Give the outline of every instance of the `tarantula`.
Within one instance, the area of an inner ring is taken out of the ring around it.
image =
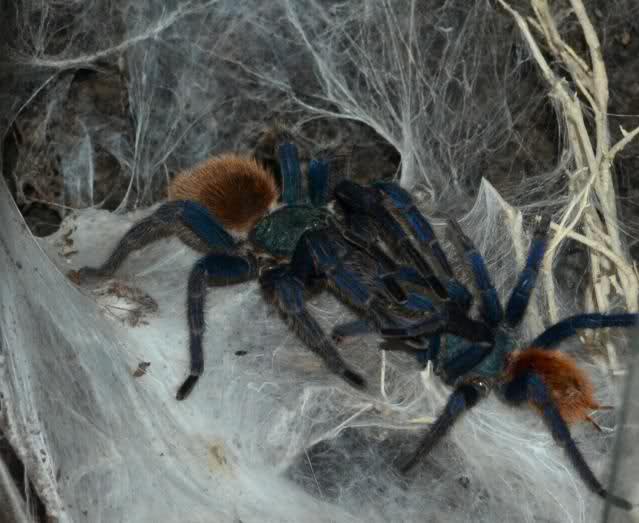
[[[449,220],[451,240],[461,256],[469,264],[480,299],[478,320],[469,316],[473,296],[455,276],[427,221],[416,209],[409,194],[396,185],[382,184],[381,188],[390,198],[397,213],[417,231],[426,232],[421,239],[424,246],[433,249],[431,269],[445,277],[448,298],[444,300],[409,293],[407,297],[422,311],[422,318],[404,325],[381,328],[382,348],[388,350],[417,350],[421,362],[432,362],[435,373],[448,385],[454,389],[442,411],[424,436],[415,453],[398,466],[405,474],[433,449],[465,411],[473,407],[492,390],[503,400],[512,405],[528,403],[541,414],[556,441],[563,446],[570,460],[587,486],[594,492],[619,507],[629,510],[634,506],[626,500],[608,493],[597,479],[571,436],[568,424],[589,419],[597,427],[588,412],[602,408],[594,398],[592,383],[573,358],[556,350],[562,342],[577,334],[578,329],[598,329],[610,327],[632,327],[639,321],[639,314],[581,314],[566,318],[551,326],[529,343],[519,346],[515,342],[515,330],[523,320],[546,249],[547,219],[538,221],[524,267],[504,309],[501,304],[481,255],[455,221]],[[366,321],[360,320],[335,327],[333,334],[339,338],[369,331],[370,327]]]
[[[399,325],[393,319],[394,312],[401,313],[406,296],[394,275],[405,277],[444,296],[445,291],[433,274],[428,263],[413,246],[401,225],[388,210],[382,192],[375,192],[368,209],[353,210],[343,205],[341,217],[328,209],[330,187],[329,162],[323,158],[310,161],[307,174],[308,199],[304,196],[303,183],[296,146],[285,140],[276,146],[281,180],[276,180],[272,173],[253,158],[229,154],[213,158],[174,179],[169,188],[169,200],[148,217],[133,225],[100,268],[84,267],[69,274],[75,282],[112,276],[129,254],[160,238],[176,235],[186,244],[206,254],[196,262],[189,275],[187,289],[187,312],[189,332],[190,372],[175,396],[181,401],[190,394],[204,368],[202,341],[205,327],[204,311],[207,287],[229,285],[257,278],[266,297],[275,304],[286,321],[307,347],[320,356],[328,368],[356,388],[365,387],[365,379],[344,361],[330,339],[306,308],[304,295],[327,287],[340,299],[377,326]],[[344,181],[336,185],[335,194],[347,199],[350,193],[368,190],[352,182]],[[381,238],[402,260],[418,265],[418,270],[396,261],[376,244]]]

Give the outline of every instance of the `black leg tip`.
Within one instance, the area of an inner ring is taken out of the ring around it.
[[[198,380],[200,376],[198,375],[190,375],[180,387],[176,395],[177,400],[181,401],[187,398],[190,394]]]
[[[97,268],[89,267],[83,267],[78,270],[72,270],[67,273],[67,277],[76,284],[87,283],[91,283],[103,278],[110,276]]]
[[[387,337],[391,338],[392,337],[407,337],[409,336],[404,336],[402,335],[406,334],[405,329],[400,328],[388,327],[386,328],[381,328],[380,330],[380,334],[381,336],[386,338]]]
[[[413,469],[417,463],[416,455],[408,459],[399,460],[396,464],[396,468],[401,475],[404,476],[408,475]]]
[[[71,281],[77,285],[84,283],[90,280],[95,279],[99,276],[98,270],[91,267],[83,267],[75,271],[71,271],[67,272],[67,276]]]
[[[609,501],[613,505],[621,509],[628,511],[632,511],[636,506],[625,499],[611,494],[604,490],[599,493],[601,497]]]
[[[342,374],[343,378],[353,387],[359,389],[364,389],[366,386],[366,380],[356,372],[348,370],[345,370]]]

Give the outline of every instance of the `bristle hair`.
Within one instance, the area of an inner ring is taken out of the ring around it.
[[[248,232],[260,218],[269,212],[278,200],[278,189],[273,176],[253,158],[232,154],[225,154],[210,159],[192,168],[177,175],[169,185],[168,194],[170,200],[190,200],[204,205],[222,224],[228,231],[242,234]]]
[[[545,384],[549,388],[562,416],[567,423],[574,423],[586,420],[590,412],[599,408],[600,404],[594,399],[594,388],[587,374],[577,366],[576,361],[571,357],[559,351],[530,348],[512,355],[507,371],[510,379],[527,371],[532,371],[541,376]]]

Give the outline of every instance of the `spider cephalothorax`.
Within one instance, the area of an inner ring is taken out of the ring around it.
[[[399,224],[381,204],[382,195],[375,191],[374,213],[366,209],[351,211],[346,205],[338,215],[328,210],[330,181],[327,160],[313,160],[309,162],[306,181],[302,179],[297,149],[292,143],[282,142],[276,148],[281,178],[278,183],[262,165],[250,156],[226,155],[213,158],[177,176],[169,187],[169,200],[148,217],[135,224],[120,241],[106,261],[98,268],[84,267],[72,275],[76,281],[113,275],[129,253],[161,238],[176,235],[192,248],[207,253],[196,262],[189,276],[187,290],[187,311],[191,363],[189,375],[178,390],[177,399],[187,398],[203,371],[203,337],[205,325],[205,301],[208,287],[234,284],[257,278],[266,297],[277,307],[287,323],[307,346],[322,358],[328,368],[359,389],[365,385],[365,379],[343,360],[332,342],[306,308],[305,298],[308,293],[326,288],[377,327],[394,325],[390,309],[401,310],[401,305],[387,304],[389,293],[402,299],[404,293],[392,274],[396,271],[410,271],[377,246],[377,227],[373,222],[380,221],[379,228],[389,239],[389,247],[409,246],[408,238]],[[412,248],[407,259],[420,267],[421,273],[414,271],[414,278],[428,280],[430,273],[429,264]],[[351,182],[337,184],[336,193],[369,190]]]
[[[430,258],[434,273],[440,277],[448,296],[443,299],[431,292],[429,297],[422,295],[419,307],[422,317],[418,321],[405,319],[404,325],[380,329],[385,341],[382,347],[388,350],[418,350],[420,361],[432,363],[435,372],[453,391],[442,412],[424,437],[415,454],[400,465],[403,472],[407,472],[436,445],[465,411],[473,407],[492,390],[503,400],[514,405],[527,403],[540,413],[557,442],[563,446],[569,458],[588,487],[600,496],[625,509],[633,508],[628,501],[608,493],[596,478],[570,435],[568,424],[590,419],[589,413],[601,407],[594,397],[594,389],[586,373],[579,369],[573,358],[556,350],[562,342],[576,335],[579,329],[598,329],[610,327],[629,327],[638,324],[639,314],[581,314],[567,318],[550,327],[530,342],[520,346],[516,343],[515,330],[523,320],[545,250],[547,221],[538,222],[525,265],[505,307],[501,304],[482,257],[455,221],[449,221],[452,242],[470,267],[480,299],[478,320],[469,317],[472,300],[471,295],[455,277],[430,228],[412,207],[409,195],[396,187],[381,187],[395,199],[395,213],[404,214],[404,223],[412,224],[413,236],[419,240],[419,231],[430,230],[430,237],[424,237],[423,246],[435,250]],[[339,336],[358,333],[351,323],[335,328]]]

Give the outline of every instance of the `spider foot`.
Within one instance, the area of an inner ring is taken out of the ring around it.
[[[199,374],[195,375],[196,374],[190,374],[184,382],[179,388],[175,398],[180,401],[185,399],[189,396],[197,382],[200,376]]]
[[[353,321],[337,325],[332,329],[331,338],[334,343],[339,344],[349,337],[363,336],[374,332],[374,327],[366,320],[355,320]]]
[[[78,285],[84,283],[94,283],[102,279],[112,276],[109,272],[96,268],[86,266],[88,267],[83,267],[77,270],[72,270],[67,273],[67,277],[73,282]]]
[[[362,389],[366,388],[366,380],[362,376],[355,372],[347,369],[342,372],[342,378],[355,388]]]

